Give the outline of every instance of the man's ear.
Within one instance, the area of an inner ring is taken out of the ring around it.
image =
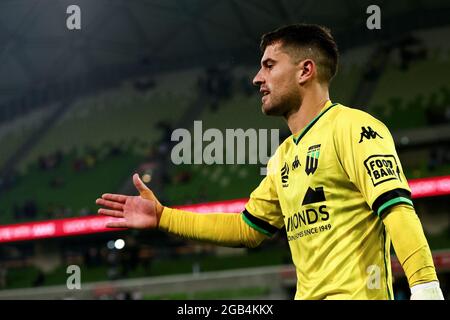
[[[313,76],[316,72],[316,66],[313,60],[309,59],[307,59],[300,62],[300,71],[298,74],[298,80],[299,84],[303,84],[313,77]]]

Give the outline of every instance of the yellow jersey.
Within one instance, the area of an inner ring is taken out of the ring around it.
[[[297,288],[295,299],[393,299],[392,280],[390,258],[390,239],[380,218],[387,209],[402,202],[412,206],[409,187],[400,163],[391,134],[384,124],[365,112],[328,101],[320,112],[298,135],[288,137],[278,148],[268,163],[267,174],[258,187],[253,191],[242,215],[245,222],[257,230],[269,236],[284,226],[297,274]]]

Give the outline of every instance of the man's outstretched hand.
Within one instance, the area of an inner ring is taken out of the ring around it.
[[[105,207],[98,210],[98,214],[119,218],[123,218],[119,221],[109,222],[106,226],[110,228],[132,228],[139,229],[154,228],[158,227],[160,218],[164,207],[161,204],[150,189],[143,183],[138,174],[133,174],[133,182],[140,194],[139,196],[131,196],[116,194],[103,194],[102,197],[96,200],[96,204]]]

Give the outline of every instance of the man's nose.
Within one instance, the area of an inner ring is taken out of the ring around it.
[[[261,72],[260,70],[255,76],[253,79],[253,83],[255,86],[259,86],[264,82],[263,79],[260,74]]]

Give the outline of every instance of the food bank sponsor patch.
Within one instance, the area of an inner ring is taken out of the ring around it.
[[[390,180],[396,179],[400,179],[400,170],[398,166],[396,158],[392,155],[372,155],[365,160],[364,164],[370,177],[372,181],[374,186]]]

